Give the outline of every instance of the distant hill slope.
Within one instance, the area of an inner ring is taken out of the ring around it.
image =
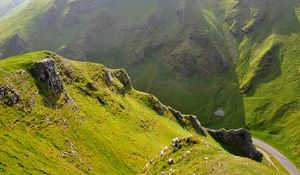
[[[61,0],[45,0],[41,1],[33,0],[18,13],[1,22],[0,49],[3,58],[33,50],[49,49],[67,57],[101,63],[113,67],[125,67],[133,78],[133,82],[137,88],[160,96],[161,100],[186,112],[202,115],[200,119],[206,124],[214,125],[220,127],[244,126],[245,124],[242,96],[239,92],[239,85],[227,46],[219,37],[224,38],[224,33],[214,14],[216,2],[204,0],[200,1],[192,1],[170,0],[166,1],[112,0],[77,0],[73,1]],[[225,111],[227,117],[218,117],[213,113],[220,108]],[[22,14],[27,14],[25,18]]]
[[[158,0],[154,1],[126,0],[30,0],[28,5],[1,22],[0,29],[0,50],[2,58],[30,51],[45,49],[55,51],[66,57],[100,63],[113,67],[124,67],[132,77],[134,85],[139,89],[156,95],[165,103],[187,113],[197,114],[203,125],[215,128],[235,128],[243,126],[252,129],[259,137],[264,138],[283,151],[298,165],[300,161],[300,135],[298,115],[300,102],[298,93],[300,77],[299,43],[300,37],[299,10],[300,0]]]
[[[246,158],[241,158],[231,155],[210,137],[195,133],[198,131],[193,122],[186,115],[184,120],[176,120],[174,116],[174,110],[161,104],[154,96],[136,91],[131,87],[129,78],[124,70],[112,70],[98,64],[70,61],[47,51],[41,51],[1,60],[0,65],[0,129],[1,133],[0,154],[0,172],[6,174],[19,174],[23,173],[34,174],[137,174],[142,173],[146,163],[158,155],[166,145],[170,145],[173,138],[194,135],[196,149],[190,155],[198,155],[185,160],[191,163],[198,161],[201,157],[208,156],[214,165],[216,162],[221,163],[220,172],[234,172],[238,173],[246,170],[251,174],[260,174],[265,171],[274,174],[280,174],[264,160],[262,164]],[[201,166],[196,172],[202,172]],[[181,146],[186,150],[190,147]],[[225,162],[231,161],[230,165]],[[205,140],[205,144],[200,142]]]
[[[16,7],[26,1],[24,0],[1,0],[0,5],[0,19],[4,16],[5,16],[16,8]]]

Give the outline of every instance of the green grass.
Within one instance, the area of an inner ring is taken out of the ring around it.
[[[0,104],[0,172],[4,174],[20,174],[24,173],[33,174],[137,174],[142,173],[145,164],[151,159],[157,156],[162,149],[171,142],[172,138],[195,134],[194,139],[199,140],[205,139],[212,147],[207,147],[199,144],[193,148],[193,156],[186,163],[189,167],[201,157],[207,156],[225,165],[218,174],[225,172],[240,172],[246,170],[258,174],[263,171],[276,175],[276,171],[265,163],[257,163],[249,159],[235,157],[224,150],[216,151],[216,147],[221,150],[221,146],[209,137],[200,136],[178,124],[174,118],[169,112],[160,117],[151,107],[147,99],[152,98],[151,95],[134,90],[124,95],[119,94],[114,87],[107,86],[103,80],[103,72],[108,69],[102,65],[90,63],[70,61],[52,54],[58,63],[59,73],[64,81],[65,89],[65,94],[72,98],[73,102],[67,104],[63,93],[56,102],[55,108],[44,101],[48,98],[41,86],[38,86],[29,72],[33,63],[41,60],[49,56],[49,52],[41,51],[5,59],[0,61],[1,74],[0,85],[10,84],[21,95],[21,102],[9,108],[2,100]],[[100,89],[92,92],[92,96],[86,95],[77,87],[85,87],[88,82],[92,82]],[[107,105],[101,105],[93,95],[103,95]],[[31,107],[27,104],[35,98],[35,105]],[[68,77],[65,71],[73,72],[73,78]],[[196,167],[206,172],[211,172],[211,169]],[[33,94],[39,89],[40,93],[34,98]],[[26,70],[25,74],[18,73],[19,70]],[[177,166],[185,170],[186,165]],[[120,84],[117,79],[113,79],[116,84]],[[232,164],[228,164],[228,160],[233,160]]]
[[[228,174],[250,174],[286,174],[285,170],[279,166],[279,171],[276,171],[275,168],[268,166],[262,168],[260,163],[253,161],[248,162],[248,160],[244,158],[233,156],[228,162],[228,154],[219,144],[215,143],[212,138],[198,139],[192,137],[192,143],[187,143],[181,144],[182,148],[172,148],[166,151],[164,155],[159,157],[158,156],[154,159],[154,163],[147,168],[146,174],[162,174],[161,172],[167,173],[178,174]],[[171,165],[168,164],[168,161],[171,157],[175,163]],[[267,162],[264,158],[263,164],[267,165]],[[253,167],[248,170],[248,166]],[[269,171],[271,167],[272,171]]]
[[[145,1],[141,2],[136,0],[113,1],[109,5],[105,5],[71,17],[71,13],[68,9],[68,1],[61,1],[56,6],[56,18],[47,26],[42,25],[47,21],[44,15],[54,6],[53,0],[45,0],[41,1],[33,0],[31,5],[24,8],[20,8],[0,23],[0,39],[1,43],[18,31],[30,45],[30,50],[48,49],[56,52],[64,48],[70,49],[70,57],[104,64],[113,68],[124,67],[131,76],[137,89],[152,93],[160,98],[163,102],[176,108],[186,113],[196,114],[204,125],[208,127],[219,128],[224,127],[229,128],[246,127],[250,129],[261,138],[270,143],[283,152],[299,167],[299,124],[298,119],[299,91],[299,45],[300,41],[299,2],[290,0],[285,1],[275,0],[248,1],[228,0],[201,0],[197,1],[187,0]],[[184,69],[186,65],[184,61],[187,54],[195,57],[197,62],[193,67],[197,70],[195,74],[185,77],[180,74],[180,70]],[[228,65],[228,71],[217,73],[219,68],[215,63],[213,57],[209,53],[218,51]],[[145,59],[138,64],[131,64],[135,61],[134,54],[145,51]],[[215,117],[214,111],[222,107],[225,112],[225,117]],[[160,14],[147,27],[141,28],[154,14]],[[65,21],[76,18],[78,22],[72,25],[64,25]],[[177,15],[184,8],[184,22],[180,22]],[[233,58],[232,51],[232,46],[236,47],[238,58]],[[230,39],[226,36],[225,31],[229,31],[233,34]],[[249,90],[241,95],[240,88]]]

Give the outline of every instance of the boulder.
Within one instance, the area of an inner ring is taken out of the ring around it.
[[[258,161],[262,161],[263,154],[257,150],[253,143],[250,133],[245,129],[240,129],[232,130],[234,129],[228,130],[223,129],[219,130],[208,130],[209,134],[216,140],[225,146],[231,152],[239,156],[247,157],[254,160]]]
[[[48,91],[51,95],[55,95],[57,96],[61,94],[64,90],[64,87],[63,82],[58,73],[57,65],[56,61],[52,58],[47,58],[43,60],[34,64],[32,68],[31,72],[34,77],[45,85]]]
[[[214,113],[214,115],[220,117],[224,117],[225,115],[225,111],[222,109],[217,109]]]

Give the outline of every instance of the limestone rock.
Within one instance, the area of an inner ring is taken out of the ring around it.
[[[63,82],[60,77],[58,73],[57,65],[56,61],[52,58],[47,58],[43,60],[34,64],[32,69],[31,71],[33,76],[41,82],[44,83],[47,88],[48,92],[53,95],[59,95],[64,91],[64,87]]]
[[[159,101],[156,97],[153,96],[152,95],[149,99],[150,106],[160,115],[165,115],[163,114],[167,111],[167,107]]]
[[[113,75],[109,70],[105,70],[107,71],[104,71],[103,75],[103,79],[106,84],[106,85],[111,86],[113,85]]]
[[[5,97],[6,101],[5,103],[9,106],[11,106],[20,102],[21,98],[20,100],[20,95],[16,90],[12,89],[10,85],[6,85],[0,88],[0,101],[2,101]]]
[[[207,135],[206,134],[204,127],[203,128],[200,122],[197,118],[197,116],[191,115],[187,117],[189,118],[188,119],[192,124],[195,130],[199,133],[203,135]]]
[[[179,124],[184,125],[191,125],[197,133],[202,135],[206,136],[206,133],[204,127],[203,128],[200,122],[197,118],[196,116],[192,115],[184,115],[180,112],[170,107],[168,107],[168,109],[173,115],[176,119]]]
[[[222,130],[208,130],[209,134],[216,140],[225,145],[229,150],[229,151],[234,153],[237,155],[250,158],[257,161],[261,161],[263,156],[263,154],[257,150],[253,143],[250,133],[245,129],[241,129],[231,130],[226,131],[225,129],[220,129]]]
[[[183,120],[184,118],[181,112],[178,111],[170,107],[168,108],[169,110],[174,116],[177,120]]]
[[[129,76],[125,71],[126,70],[120,69],[116,71],[115,71],[113,75],[122,83],[123,87],[122,92],[119,92],[123,94],[129,92],[133,89],[130,77]]]

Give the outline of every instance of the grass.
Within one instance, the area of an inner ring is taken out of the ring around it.
[[[72,59],[83,59],[104,64],[114,68],[123,66],[131,76],[137,89],[152,93],[160,98],[163,102],[176,108],[186,113],[196,114],[205,126],[215,128],[230,128],[245,127],[250,129],[261,138],[270,143],[283,152],[299,167],[299,124],[298,120],[299,88],[299,43],[300,38],[299,9],[299,2],[274,0],[251,1],[225,0],[220,1],[214,0],[190,1],[171,0],[151,2],[141,2],[136,0],[116,1],[74,16],[68,10],[68,1],[60,1],[55,12],[57,17],[50,22],[58,25],[40,25],[48,21],[44,16],[54,5],[52,0],[39,1],[34,0],[31,5],[20,9],[0,23],[0,39],[1,43],[16,32],[20,33],[26,41],[30,43],[31,50],[49,49],[57,52],[63,48],[71,50]],[[181,75],[181,71],[188,66],[183,62],[187,54],[195,57],[197,63],[191,67],[196,69],[196,73],[186,77]],[[214,55],[209,55],[210,51],[214,53],[219,52],[223,60],[228,66],[228,71],[218,73],[219,67],[215,64]],[[129,64],[135,62],[134,54],[145,51],[145,59],[138,64]],[[221,108],[225,110],[225,117],[218,117],[214,115],[215,110]],[[232,54],[233,46],[237,48],[239,58],[234,59]],[[140,27],[155,15],[159,15],[146,27]],[[74,25],[64,25],[64,22],[76,18]],[[184,21],[179,21],[177,15],[184,11]],[[231,39],[226,38],[225,31],[230,31],[232,35]],[[240,94],[240,88],[247,89],[244,94]]]
[[[157,157],[144,174],[162,174],[162,172],[166,173],[179,174],[241,174],[266,174],[264,173],[273,174],[286,174],[285,170],[279,166],[280,169],[278,173],[272,166],[272,171],[270,171],[270,167],[260,167],[261,163],[258,163],[254,161],[249,162],[244,158],[233,156],[230,160],[226,162],[228,154],[219,144],[215,143],[212,138],[198,139],[192,137],[193,143],[186,143],[180,148],[172,148],[165,152],[164,156]],[[168,164],[168,161],[171,157],[175,163],[171,165]],[[268,164],[264,158],[263,164]],[[250,169],[246,168],[249,166],[253,168]]]
[[[184,171],[187,166],[191,167],[193,162],[198,162],[199,157],[209,156],[213,164],[220,162],[224,166],[217,174],[234,171],[239,172],[246,170],[258,174],[263,171],[276,175],[276,171],[265,163],[257,163],[249,159],[239,158],[229,154],[226,150],[216,151],[223,148],[211,138],[198,135],[178,124],[170,113],[166,113],[162,116],[157,114],[149,105],[148,98],[152,98],[151,95],[134,90],[124,95],[119,94],[113,86],[107,86],[103,80],[103,71],[109,70],[102,65],[66,60],[56,55],[52,55],[58,63],[59,74],[64,81],[65,91],[60,97],[55,106],[51,106],[45,100],[49,97],[42,92],[41,86],[37,86],[34,78],[29,74],[32,64],[49,56],[49,51],[40,51],[5,59],[0,61],[1,74],[0,85],[10,84],[21,95],[21,102],[9,108],[2,100],[0,104],[0,141],[0,172],[6,174],[19,174],[23,173],[32,174],[138,174],[142,172],[146,162],[155,157],[165,146],[170,144],[172,138],[187,136],[193,134],[197,141],[204,139],[210,144],[211,148],[198,143],[193,149],[192,156],[186,164],[179,165]],[[92,91],[92,95],[87,95],[77,87],[85,87],[88,82],[93,82],[100,90]],[[102,105],[94,96],[99,94],[103,95],[107,105]],[[214,171],[201,166],[197,168],[206,172]],[[72,98],[71,102],[67,104],[65,94]],[[34,99],[36,105],[29,107],[28,103]],[[65,71],[71,71],[73,79],[68,76]],[[39,89],[40,93],[36,97],[32,95]],[[18,70],[25,70],[25,74],[20,74]],[[117,79],[113,79],[116,84],[120,84]],[[233,160],[232,164],[228,164],[228,160]]]

